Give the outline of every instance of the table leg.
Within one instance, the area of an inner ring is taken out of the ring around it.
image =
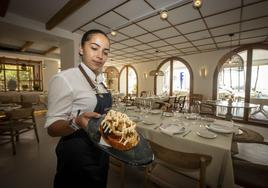
[[[232,108],[231,107],[227,107],[226,120],[228,121],[232,120],[233,117],[232,112]]]
[[[268,120],[268,113],[264,110],[263,105],[264,104],[260,104],[259,108],[250,115],[252,116],[258,113],[262,113]]]

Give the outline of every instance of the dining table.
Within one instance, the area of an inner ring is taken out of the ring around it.
[[[164,105],[168,102],[169,98],[172,98],[176,96],[147,96],[145,97],[136,97],[135,99],[135,103],[141,106],[142,106],[147,103],[151,103],[152,108],[154,109],[156,108],[160,108],[158,107]]]
[[[216,107],[220,107],[227,108],[227,111],[225,115],[226,120],[228,121],[232,120],[233,116],[233,109],[241,108],[244,109],[244,120],[246,120],[248,119],[248,115],[245,116],[245,114],[248,114],[248,110],[252,110],[253,109],[258,108],[259,105],[251,103],[243,102],[237,102],[230,100],[209,100],[205,101],[202,101],[201,103],[213,105]]]
[[[216,120],[209,118],[203,118],[198,116],[197,114],[165,113],[158,110],[152,110],[147,113],[139,112],[137,108],[126,109],[125,112],[131,119],[137,123],[137,131],[147,139],[173,150],[195,153],[206,154],[212,156],[212,163],[207,167],[206,174],[206,180],[208,185],[213,188],[220,187],[229,188],[234,187],[234,180],[231,153],[232,140],[234,131],[226,133],[218,132],[218,133],[208,130],[207,126],[217,122],[217,123],[233,127],[232,122],[223,120]],[[198,178],[198,172],[187,172],[188,175]],[[178,127],[177,132],[170,132],[169,127],[175,128]]]
[[[251,103],[259,104],[259,107],[256,109],[258,110],[256,110],[249,115],[253,116],[259,113],[260,113],[264,115],[267,120],[268,118],[268,111],[266,110],[265,110],[264,106],[266,105],[267,107],[268,103],[268,97],[251,97],[250,100]]]

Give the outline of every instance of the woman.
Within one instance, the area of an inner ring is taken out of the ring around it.
[[[102,188],[106,187],[109,159],[108,155],[94,146],[88,137],[85,131],[88,125],[89,119],[98,117],[109,109],[112,103],[112,97],[103,84],[103,76],[101,72],[104,64],[107,59],[109,51],[110,43],[106,34],[99,30],[90,30],[84,34],[81,41],[81,45],[79,53],[82,58],[82,62],[78,67],[69,69],[61,72],[53,77],[49,84],[47,120],[45,126],[50,136],[57,137],[61,137],[56,149],[57,159],[57,172],[54,181],[54,188],[73,187],[87,187]]]

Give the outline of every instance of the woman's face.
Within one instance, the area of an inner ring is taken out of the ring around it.
[[[109,49],[110,49],[110,45],[109,41],[106,36],[96,33],[98,34],[93,34],[89,40],[85,42],[84,42],[83,46],[80,47],[80,53],[82,56],[83,61],[95,74],[99,74],[102,68],[108,57]]]

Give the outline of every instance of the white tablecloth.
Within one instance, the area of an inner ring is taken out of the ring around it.
[[[223,187],[230,188],[234,187],[234,180],[232,163],[231,154],[232,134],[217,134],[217,137],[213,139],[209,139],[198,136],[196,133],[199,130],[206,129],[205,125],[208,122],[197,120],[188,120],[184,117],[178,118],[175,122],[174,119],[176,117],[165,117],[164,119],[159,115],[148,115],[145,120],[151,122],[149,121],[156,123],[152,125],[145,125],[144,123],[140,122],[137,123],[138,130],[144,137],[170,149],[188,152],[206,154],[212,156],[212,160],[211,164],[207,167],[207,184],[211,187]],[[164,124],[172,123],[176,123],[179,125],[183,124],[186,128],[192,130],[189,134],[184,137],[182,135],[184,134],[177,134],[172,136],[162,133],[159,128],[155,130],[155,127],[160,125],[160,123]],[[127,113],[129,115],[141,115],[133,110],[128,110]],[[197,176],[197,173],[191,173],[192,176]]]

